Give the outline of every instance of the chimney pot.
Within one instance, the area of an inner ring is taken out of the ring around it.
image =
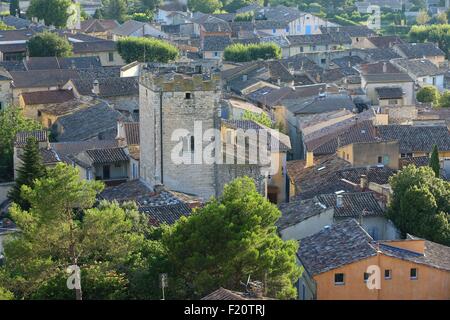
[[[341,195],[337,195],[336,200],[336,206],[337,208],[341,208],[343,205],[343,196]]]
[[[360,180],[360,187],[362,190],[366,190],[368,187],[368,177],[365,175],[361,175]]]

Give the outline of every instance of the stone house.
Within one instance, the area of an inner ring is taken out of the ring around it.
[[[436,44],[427,42],[428,43],[408,43],[398,44],[392,47],[401,57],[409,59],[428,59],[434,64],[439,67],[441,64],[445,62],[446,56],[445,52],[440,49]]]

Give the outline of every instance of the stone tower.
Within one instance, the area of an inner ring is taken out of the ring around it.
[[[198,73],[183,73],[172,70],[172,72],[144,71],[140,78],[139,91],[140,121],[140,168],[141,180],[152,186],[161,184],[172,190],[197,195],[205,199],[216,194],[215,165],[202,163],[196,164],[177,163],[173,157],[174,150],[182,151],[176,153],[193,160],[194,151],[205,148],[210,142],[198,138],[194,131],[194,121],[201,122],[203,132],[217,127],[221,92],[220,75],[213,73],[209,75]],[[174,139],[174,132],[181,130],[188,132],[184,138]]]

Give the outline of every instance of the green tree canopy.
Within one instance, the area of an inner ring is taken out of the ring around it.
[[[442,93],[439,99],[439,106],[442,107],[446,108],[450,108],[450,90],[446,90],[446,91]]]
[[[239,62],[243,62],[256,60],[261,59],[265,60],[272,59],[281,59],[281,48],[274,43],[266,43],[243,45],[245,44],[235,43],[225,48],[224,55],[224,60],[228,61]]]
[[[126,0],[104,0],[102,1],[103,5],[102,14],[101,14],[103,18],[110,19],[114,19],[122,23],[126,20],[127,11],[127,5]]]
[[[269,116],[264,112],[259,113],[256,113],[246,110],[243,115],[242,118],[244,120],[250,120],[255,121],[255,122],[265,126],[271,128],[273,127],[273,123]]]
[[[9,290],[4,289],[0,287],[0,301],[3,300],[13,300],[14,296]]]
[[[433,86],[425,86],[418,91],[416,97],[419,102],[426,103],[437,103],[439,99],[440,94],[437,88]]]
[[[143,7],[150,10],[155,10],[162,2],[162,0],[140,0]]]
[[[15,16],[16,14],[20,14],[19,1],[20,0],[10,0],[9,10],[10,14],[11,15]]]
[[[56,27],[61,28],[65,27],[68,19],[73,14],[69,9],[72,4],[72,0],[31,0],[30,5],[27,11],[27,16],[31,18],[31,17],[35,17],[39,19],[44,21],[46,25],[52,25]]]
[[[16,134],[20,131],[29,131],[41,129],[41,124],[31,119],[28,119],[24,117],[20,108],[14,106],[10,106],[0,110],[0,181],[10,181],[13,177],[13,145]]]
[[[122,207],[115,203],[102,202],[96,209],[91,207],[96,201],[96,195],[103,187],[102,182],[81,180],[77,169],[63,164],[57,164],[55,168],[49,169],[46,177],[36,180],[33,187],[22,186],[22,195],[30,204],[30,210],[23,210],[15,204],[10,211],[11,216],[21,232],[6,241],[5,246],[6,263],[0,270],[0,285],[14,293],[16,298],[37,298],[54,299],[75,298],[74,292],[66,287],[67,274],[64,272],[69,265],[78,265],[81,270],[81,290],[86,293],[86,298],[99,299],[124,298],[127,289],[129,273],[139,267],[143,258],[139,250],[146,244],[143,234],[137,231],[139,213],[132,209]],[[80,290],[76,290],[77,296],[81,295]]]
[[[128,63],[135,61],[145,62],[167,62],[175,60],[178,57],[179,53],[177,48],[169,43],[163,40],[151,38],[133,37],[127,37],[118,40],[117,45],[118,51],[122,58]]]
[[[446,245],[450,245],[450,183],[439,178],[437,178],[433,169],[427,166],[416,168],[413,164],[405,168],[395,175],[390,178],[390,184],[393,190],[393,195],[388,210],[388,216],[400,230],[403,233],[407,233]]]
[[[66,57],[72,55],[72,46],[68,40],[60,36],[55,33],[49,32],[45,32],[34,35],[27,43],[29,54],[32,57],[49,57],[53,56],[62,57]]]
[[[221,8],[222,8],[222,4],[223,3],[218,0],[188,0],[188,5],[189,9],[193,12],[212,13]]]
[[[242,290],[241,281],[245,281],[250,274],[252,280],[266,281],[269,296],[280,298],[294,298],[296,292],[293,284],[299,278],[300,270],[296,263],[296,253],[299,245],[294,241],[284,241],[277,235],[275,224],[280,215],[279,209],[257,192],[254,182],[251,178],[243,177],[235,180],[225,187],[222,196],[218,199],[213,199],[200,209],[187,218],[181,218],[175,225],[166,229],[163,235],[163,242],[167,248],[168,260],[172,270],[171,286],[177,288],[178,298],[198,298],[222,286],[231,289]]]
[[[14,186],[10,191],[8,195],[9,199],[24,209],[29,209],[29,204],[21,195],[21,187],[25,185],[26,186],[32,187],[35,179],[38,179],[44,177],[46,173],[46,169],[43,164],[38,145],[38,143],[34,137],[30,137],[27,142],[24,148],[23,153],[22,159],[23,163],[21,167],[17,170],[17,178]]]
[[[434,144],[433,149],[430,159],[430,166],[433,170],[437,178],[441,177],[440,176],[440,168],[439,155],[439,151],[437,145],[435,145]]]

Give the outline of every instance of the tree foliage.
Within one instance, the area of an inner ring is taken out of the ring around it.
[[[17,299],[28,298],[63,299],[75,297],[74,291],[66,288],[67,275],[65,269],[71,265],[78,265],[81,270],[81,285],[86,298],[99,299],[121,298],[125,297],[128,281],[127,272],[139,265],[141,258],[139,251],[145,241],[143,234],[136,231],[139,213],[132,209],[123,208],[116,203],[103,203],[95,208],[91,208],[96,200],[96,195],[103,187],[102,182],[81,180],[77,169],[60,163],[50,170],[47,176],[35,181],[34,186],[21,186],[22,195],[30,204],[30,210],[23,210],[15,204],[10,211],[11,217],[21,232],[4,243],[6,263],[0,270],[0,285],[14,293]]]
[[[249,11],[251,12],[240,13],[235,16],[234,21],[252,21],[254,19],[254,15],[253,11]]]
[[[295,294],[294,282],[299,278],[300,271],[295,258],[298,247],[297,243],[293,241],[284,241],[279,238],[274,224],[281,214],[276,206],[259,194],[252,179],[245,177],[236,179],[225,187],[222,196],[218,199],[213,199],[202,208],[187,218],[182,218],[173,226],[165,230],[163,237],[163,242],[167,248],[168,259],[174,275],[172,285],[179,294],[178,298],[198,298],[222,286],[231,289],[242,290],[241,281],[245,281],[250,274],[251,279],[266,282],[268,296],[280,298],[293,298]]]
[[[44,20],[46,25],[52,25],[56,27],[61,28],[65,27],[68,19],[74,13],[69,10],[72,4],[72,0],[31,0],[30,5],[27,11],[27,17],[35,17],[40,20]]]
[[[104,0],[102,1],[103,7],[101,13],[102,17],[108,19],[113,19],[118,21],[122,23],[126,20],[127,11],[127,5],[126,0]]]
[[[15,27],[10,26],[6,25],[3,21],[0,21],[0,30],[15,30]]]
[[[27,43],[29,54],[32,57],[49,57],[53,56],[60,57],[66,57],[72,55],[72,46],[68,40],[60,36],[55,33],[49,32],[45,32],[34,35]]]
[[[273,127],[273,123],[269,116],[264,112],[258,113],[260,114],[246,110],[243,115],[242,118],[244,120],[251,120],[255,122],[265,126],[271,128]]]
[[[189,9],[193,12],[212,13],[221,8],[222,8],[222,4],[223,3],[218,0],[188,0],[188,5]]]
[[[433,149],[430,159],[430,166],[433,170],[437,178],[441,177],[440,176],[440,168],[439,155],[439,151],[437,145],[435,145],[434,144]]]
[[[22,159],[23,163],[21,167],[17,171],[17,179],[15,180],[15,184],[8,194],[9,199],[24,209],[29,209],[29,204],[21,195],[21,187],[25,185],[25,186],[32,187],[35,180],[41,178],[45,176],[46,172],[45,165],[44,167],[38,146],[38,143],[34,137],[30,137],[27,141],[23,151],[23,155]]]
[[[167,62],[175,60],[178,57],[179,53],[177,48],[169,43],[163,40],[151,38],[133,37],[128,37],[118,40],[117,45],[118,51],[122,58],[128,63],[135,61],[146,62]]]
[[[0,180],[8,181],[12,179],[13,175],[13,145],[16,134],[20,131],[29,131],[41,129],[41,124],[31,119],[25,118],[22,113],[22,110],[14,106],[10,106],[0,110]]]
[[[450,108],[450,90],[446,90],[446,91],[442,93],[439,99],[439,107],[448,108]]]
[[[241,62],[251,61],[261,59],[265,60],[272,59],[281,59],[281,48],[274,43],[266,43],[243,45],[245,44],[235,43],[225,48],[224,54],[224,58],[226,61]]]
[[[141,0],[141,3],[144,8],[151,10],[155,10],[162,2],[162,0]]]
[[[393,190],[393,196],[388,211],[388,216],[400,230],[403,233],[407,233],[446,245],[450,245],[450,183],[439,178],[437,178],[433,169],[428,166],[417,168],[413,165],[409,165],[394,176],[390,178],[390,184]]]
[[[10,15],[11,15],[15,16],[16,14],[20,14],[19,1],[20,0],[10,0],[9,9]]]
[[[428,42],[437,43],[440,49],[444,51],[448,56],[450,48],[450,24],[435,24],[431,25],[419,25],[413,26],[410,30],[409,34],[409,38],[411,42]]]
[[[0,287],[0,301],[3,300],[13,300],[14,296],[9,290],[4,289]]]
[[[425,86],[418,91],[416,97],[419,102],[426,103],[437,103],[439,99],[440,94],[437,88],[433,86]]]

